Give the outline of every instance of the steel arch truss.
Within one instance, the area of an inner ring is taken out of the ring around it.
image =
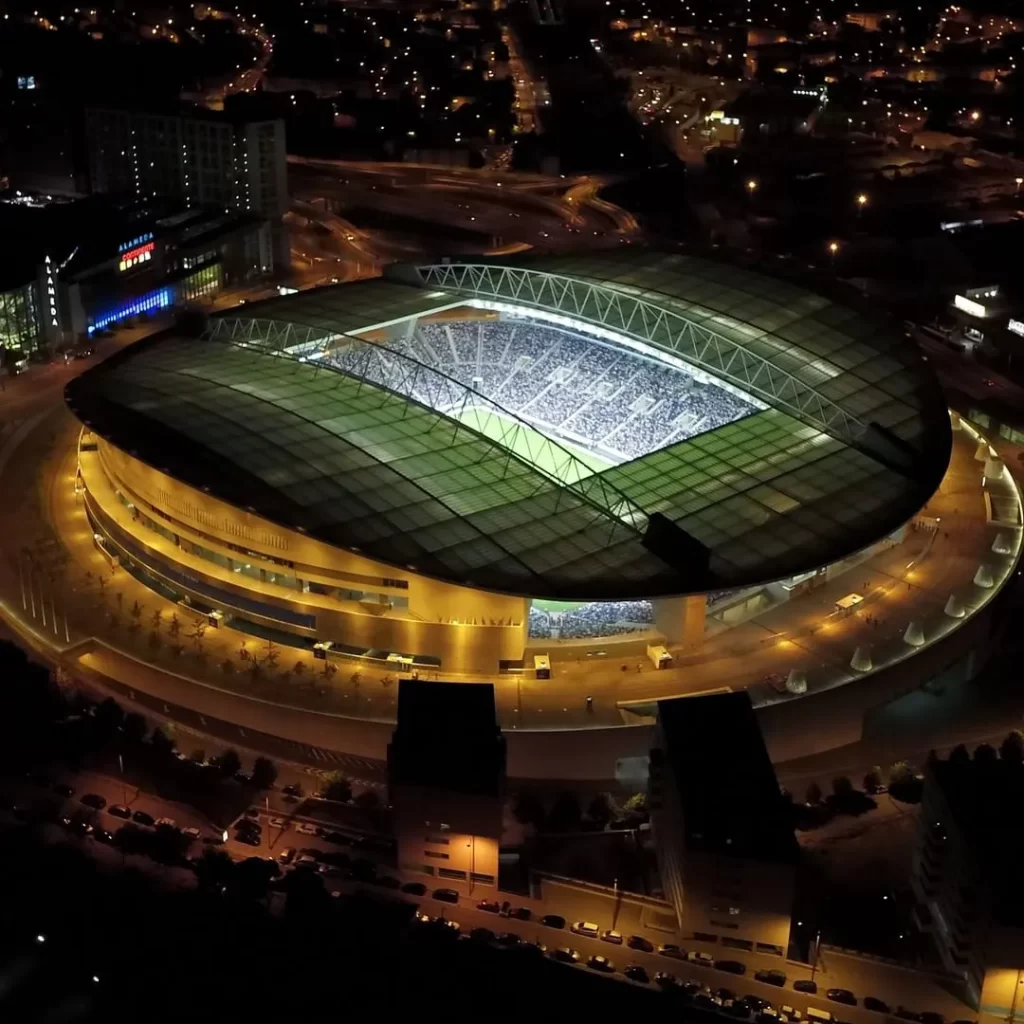
[[[614,331],[670,352],[849,445],[857,445],[867,426],[804,382],[735,341],[641,297],[630,295],[616,288],[531,269],[482,264],[452,263],[417,267],[423,285],[447,292],[544,310]]]
[[[567,449],[479,392],[406,354],[360,338],[313,327],[264,318],[211,318],[204,337],[238,346],[261,349],[270,354],[320,367],[381,391],[396,395],[439,413],[438,426],[453,430],[452,440],[461,432],[473,435],[506,452],[505,470],[512,460],[523,462],[558,485],[561,493],[574,495],[609,519],[612,529],[623,526],[639,536],[647,529],[648,513]]]

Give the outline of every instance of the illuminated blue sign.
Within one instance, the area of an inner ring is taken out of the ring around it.
[[[141,296],[119,307],[105,312],[101,315],[94,318],[94,322],[88,326],[87,331],[89,335],[112,324],[142,313],[166,308],[172,305],[174,300],[172,287],[162,287]]]

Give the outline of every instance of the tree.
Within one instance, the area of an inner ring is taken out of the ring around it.
[[[837,801],[841,801],[848,800],[854,792],[854,788],[850,779],[846,776],[838,776],[832,780],[832,787],[833,795]]]
[[[325,799],[342,802],[349,802],[352,798],[352,787],[348,779],[338,771],[332,771],[326,778],[320,790],[320,795]]]
[[[875,766],[865,774],[863,781],[863,786],[866,792],[871,793],[877,793],[883,783],[882,775],[880,766]]]
[[[231,676],[234,672],[234,667],[232,662],[229,658],[225,658],[221,663],[221,670],[225,676]]]
[[[280,875],[280,869],[276,862],[256,856],[248,858],[235,865],[230,877],[229,890],[237,897],[250,900],[260,900],[266,897],[271,881]]]
[[[180,621],[176,612],[173,612],[168,624],[168,633],[171,637],[176,639],[179,635],[180,631]]]
[[[951,750],[948,756],[948,762],[952,765],[962,768],[966,764],[970,763],[970,754],[965,744],[959,744]]]
[[[1007,734],[1000,746],[1000,756],[1003,760],[1013,762],[1018,764],[1024,762],[1024,732],[1018,729],[1016,729]]]
[[[148,645],[151,651],[157,653],[162,645],[162,641],[159,632],[154,628],[150,633],[148,639]]]
[[[816,782],[812,781],[807,787],[805,797],[806,803],[810,805],[817,805],[821,803],[822,797],[822,792],[821,788]]]
[[[242,766],[240,758],[237,752],[233,748],[229,748],[212,760],[211,764],[220,772],[223,777],[228,778],[232,777],[240,771]]]
[[[124,720],[124,713],[119,704],[112,698],[108,697],[97,706],[94,718],[97,730],[104,736],[111,736],[123,726]]]
[[[973,759],[976,764],[989,765],[994,763],[998,760],[998,756],[994,747],[986,743],[982,743],[977,746],[973,755]]]
[[[529,787],[524,787],[519,790],[512,808],[513,817],[522,825],[532,825],[538,829],[542,826],[546,816],[546,812],[544,804],[536,790]]]
[[[907,761],[898,761],[892,765],[889,772],[890,780],[890,785],[898,786],[907,784],[913,781],[915,777],[915,773],[913,768]]]
[[[252,773],[252,784],[257,788],[263,790],[272,788],[278,776],[278,770],[274,762],[265,757],[257,757],[254,762]]]
[[[547,819],[547,828],[552,831],[575,831],[579,829],[581,824],[582,811],[579,800],[575,793],[570,791],[564,791],[558,795],[553,803]]]
[[[152,630],[159,630],[162,624],[162,612],[158,609],[153,612],[150,622]]]
[[[126,739],[133,743],[139,743],[144,739],[147,729],[147,725],[146,721],[142,715],[132,711],[125,716],[122,729]]]
[[[155,727],[150,737],[150,744],[155,754],[163,756],[170,756],[174,750],[173,742],[168,734],[160,727]]]
[[[263,657],[262,661],[265,666],[270,669],[274,668],[278,662],[279,654],[279,648],[272,640],[267,639],[265,644]]]
[[[130,613],[134,619],[140,619],[143,611],[143,607],[136,598],[133,603]]]
[[[365,811],[372,811],[377,809],[381,803],[380,798],[374,790],[369,789],[365,789],[355,797],[354,802],[356,806]]]
[[[647,809],[647,796],[645,792],[638,792],[629,797],[625,802],[622,809],[629,813],[640,812],[645,812]]]
[[[602,793],[596,795],[590,802],[587,809],[587,818],[604,829],[616,814],[610,794]]]
[[[193,863],[198,885],[201,889],[214,890],[220,890],[224,888],[230,879],[234,869],[234,863],[228,853],[224,850],[207,847]]]

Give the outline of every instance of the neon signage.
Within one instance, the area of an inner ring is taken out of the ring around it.
[[[118,266],[120,271],[125,271],[137,265],[151,260],[155,246],[155,242],[150,241],[131,249],[124,251],[121,255]]]

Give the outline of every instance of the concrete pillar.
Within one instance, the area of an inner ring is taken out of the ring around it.
[[[987,442],[983,440],[979,440],[976,447],[974,458],[976,461],[983,462],[989,458],[990,452],[990,447]]]
[[[949,617],[958,619],[964,617],[966,612],[962,602],[955,593],[949,596],[944,609],[944,613]]]
[[[786,688],[789,693],[796,695],[801,695],[807,692],[807,682],[805,673],[795,669],[791,669],[786,680]]]
[[[866,673],[872,671],[873,665],[870,649],[868,646],[858,646],[855,651],[851,660],[850,665],[855,671]]]
[[[1012,551],[1012,544],[1009,536],[1004,532],[999,532],[992,545],[991,550],[995,553],[1001,555],[1009,555]]]
[[[706,599],[704,595],[695,596],[660,598],[654,600],[655,625],[658,631],[663,634],[670,645],[683,645],[687,647],[698,647],[703,643],[706,617]]]
[[[979,566],[973,579],[974,585],[987,589],[994,587],[994,578],[990,567],[982,562]]]
[[[984,476],[987,481],[996,481],[1002,478],[1005,469],[1003,461],[997,457],[991,456],[985,460]]]
[[[924,646],[925,640],[924,632],[919,622],[913,621],[908,624],[903,638],[905,643],[914,647]]]

